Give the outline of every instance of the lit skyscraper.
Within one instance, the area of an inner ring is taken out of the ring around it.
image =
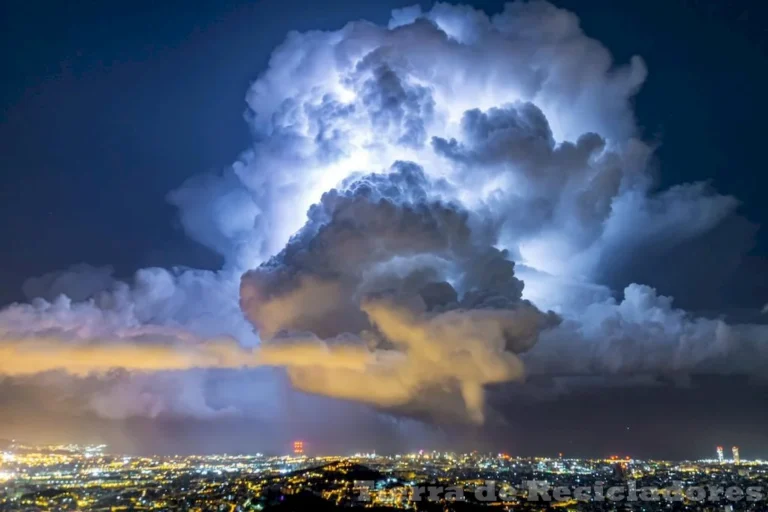
[[[732,449],[733,460],[734,464],[740,464],[740,458],[739,449],[737,446],[733,446]]]
[[[717,449],[717,455],[719,463],[722,464],[724,461],[724,453],[723,448],[722,446],[718,446]]]

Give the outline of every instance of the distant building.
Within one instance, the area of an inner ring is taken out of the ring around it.
[[[302,455],[304,454],[304,450],[303,441],[295,441],[293,444],[293,453],[296,455]]]
[[[625,463],[618,462],[614,465],[613,470],[613,475],[615,479],[620,480],[625,480],[627,476],[627,467]]]
[[[737,446],[733,446],[732,449],[733,460],[734,464],[740,464],[740,458],[739,449]]]
[[[724,463],[724,453],[723,448],[722,446],[718,446],[717,449],[717,455],[719,463],[722,464]]]

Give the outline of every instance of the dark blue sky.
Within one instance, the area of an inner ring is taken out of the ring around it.
[[[326,2],[291,0],[185,2],[174,6],[138,1],[56,3],[12,0],[3,2],[0,31],[4,76],[0,98],[0,208],[3,249],[0,253],[0,303],[18,299],[24,278],[83,262],[114,265],[122,276],[142,266],[179,264],[215,268],[219,257],[187,240],[164,196],[190,175],[228,165],[250,143],[243,117],[245,90],[265,65],[272,49],[290,29],[337,28],[348,20],[364,18],[385,23],[390,8],[414,2],[337,0]],[[555,3],[579,14],[586,32],[606,44],[620,62],[637,53],[647,61],[650,75],[637,100],[637,115],[647,137],[662,142],[657,156],[662,186],[693,180],[711,180],[715,188],[743,199],[742,214],[759,225],[768,220],[768,206],[763,199],[768,184],[762,138],[768,113],[768,33],[764,23],[768,9],[760,3],[743,1],[683,0],[658,1],[564,0]],[[756,256],[768,254],[768,237],[764,231],[757,238]],[[493,11],[500,10],[501,0],[473,3]]]

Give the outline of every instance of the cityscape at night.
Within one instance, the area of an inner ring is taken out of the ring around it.
[[[107,446],[33,446],[10,442],[2,452],[0,510],[81,511],[150,510],[248,511],[253,510],[339,510],[353,508],[382,510],[536,510],[553,508],[574,511],[610,510],[764,510],[768,487],[768,461],[711,458],[691,461],[640,460],[615,455],[603,458],[579,459],[560,454],[554,457],[517,457],[511,454],[457,453],[426,451],[404,454],[357,453],[343,456],[294,454],[286,455],[130,456],[111,454]],[[294,443],[294,452],[302,452],[303,441]]]

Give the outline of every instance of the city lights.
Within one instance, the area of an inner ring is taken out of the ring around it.
[[[445,511],[472,510],[476,508],[452,508],[461,502],[466,506],[501,506],[508,511],[516,510],[546,486],[550,495],[553,489],[592,489],[589,499],[579,500],[573,495],[553,503],[554,507],[572,510],[620,510],[601,506],[595,490],[611,484],[618,489],[690,487],[716,485],[742,492],[742,498],[762,496],[757,490],[768,488],[768,461],[741,461],[735,446],[733,464],[720,464],[719,459],[681,462],[645,460],[615,454],[593,459],[569,458],[560,453],[550,457],[523,457],[510,453],[458,453],[422,450],[414,453],[383,455],[372,452],[345,456],[305,456],[305,441],[294,441],[291,455],[130,456],[110,453],[107,446],[34,446],[15,444],[3,456],[0,471],[0,510],[72,511],[119,510],[265,510],[288,501],[298,510],[313,510],[320,505],[341,508],[372,507],[414,510],[419,501],[437,501]],[[695,500],[687,499],[687,510],[694,510]],[[476,497],[485,495],[486,503]]]

